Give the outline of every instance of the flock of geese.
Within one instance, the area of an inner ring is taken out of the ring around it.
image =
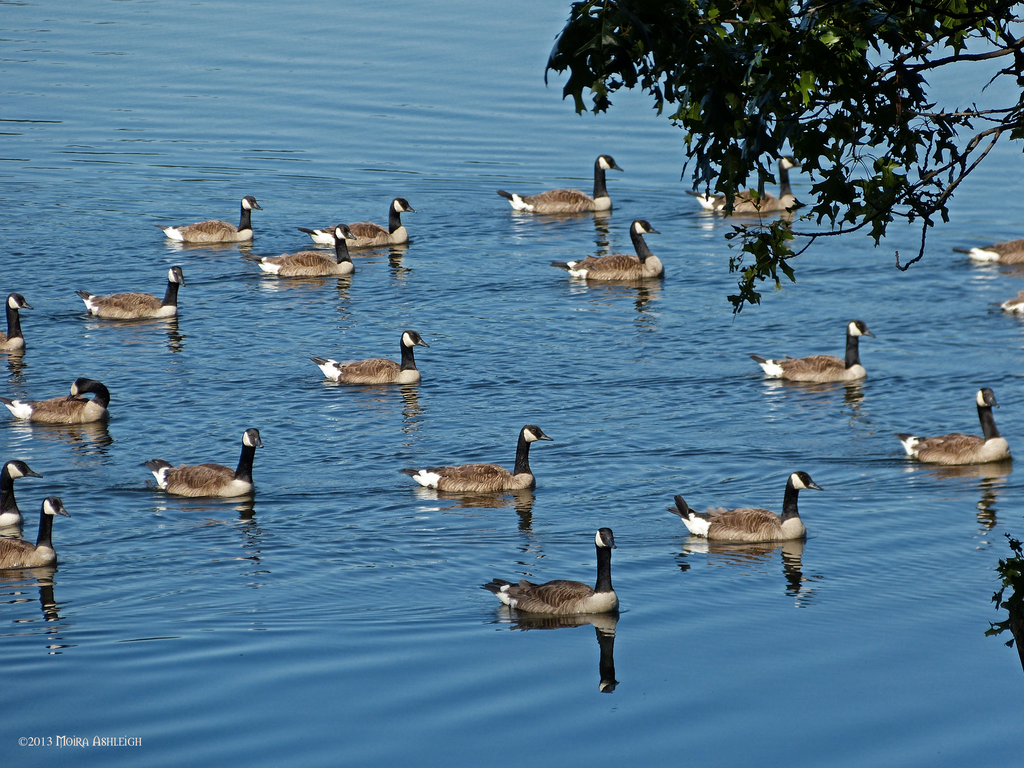
[[[318,245],[332,246],[335,252],[307,251],[252,259],[264,273],[278,277],[348,276],[355,270],[348,248],[378,247],[409,242],[401,214],[416,212],[405,198],[397,197],[390,203],[387,227],[366,221],[315,228],[298,227]],[[822,490],[806,472],[796,471],[788,476],[781,515],[761,508],[695,510],[679,495],[670,509],[693,535],[721,542],[776,542],[803,538],[807,534],[797,506],[800,490]],[[605,526],[596,532],[597,578],[594,588],[581,582],[559,580],[540,584],[495,579],[482,586],[506,605],[523,613],[562,616],[616,612],[619,604],[611,579],[611,549],[615,548],[613,531]],[[401,469],[419,485],[448,493],[477,494],[523,490],[536,486],[528,459],[532,443],[551,440],[538,425],[528,424],[520,430],[513,469],[486,463]],[[243,433],[241,453],[236,468],[211,463],[175,466],[160,458],[144,462],[162,491],[184,497],[236,497],[254,493],[253,466],[256,449],[263,446],[258,429],[250,428]],[[897,434],[908,455],[922,462],[950,465],[996,462],[1010,459],[1009,446],[996,427],[991,408],[998,406],[991,388],[979,389],[975,399],[983,436],[956,433],[933,437]],[[81,424],[105,420],[109,415],[110,391],[99,381],[80,377],[72,383],[69,395],[42,400],[0,399],[15,418],[47,424]],[[861,319],[847,324],[845,358],[828,355],[773,359],[751,355],[769,377],[801,382],[852,382],[867,376],[859,355],[859,338],[874,336]],[[643,236],[658,233],[647,220],[635,219],[629,229],[635,252],[551,263],[578,279],[626,282],[662,278],[665,267],[646,244]],[[422,380],[413,355],[415,346],[430,347],[415,330],[404,330],[400,337],[400,362],[382,358],[343,362],[321,357],[311,357],[327,379],[351,385],[414,384]],[[179,288],[186,285],[181,267],[170,268],[163,298],[141,292],[101,296],[77,290],[89,314],[112,321],[175,317]],[[612,207],[604,173],[621,169],[610,155],[600,155],[595,162],[593,196],[567,188],[525,196],[498,190],[514,210],[547,214],[607,211]],[[57,561],[51,538],[53,517],[69,514],[58,497],[43,500],[36,544],[14,537],[0,538],[0,569],[52,566]],[[243,243],[253,240],[251,212],[262,208],[253,196],[242,197],[239,225],[213,219],[184,226],[158,226],[170,240],[185,243]],[[780,196],[741,192],[733,201],[734,213],[784,212],[795,205],[788,172],[799,164],[786,156],[779,161]],[[13,494],[15,479],[41,476],[19,460],[11,460],[0,470],[0,528],[18,528],[24,521]],[[11,293],[6,302],[7,335],[0,334],[0,351],[17,352],[25,349],[19,311],[32,308],[20,293]],[[1013,263],[1024,262],[1024,240],[968,251],[972,259]],[[725,196],[693,193],[706,210],[722,211],[726,206]],[[1024,312],[1024,294],[1017,300]]]

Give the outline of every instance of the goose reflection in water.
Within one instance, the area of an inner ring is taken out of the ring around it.
[[[519,531],[530,531],[532,523],[532,511],[534,503],[534,495],[532,489],[477,494],[449,493],[429,488],[417,486],[413,491],[420,501],[451,502],[447,505],[437,507],[441,512],[450,512],[456,510],[481,509],[496,509],[513,508],[520,517]]]
[[[109,447],[114,442],[109,433],[106,421],[67,425],[61,424],[49,424],[26,421],[11,422],[10,430],[19,438],[24,437],[43,442],[62,442],[68,444],[75,453],[83,455],[94,455],[107,456]]]
[[[800,598],[799,603],[805,603],[813,590],[806,586],[810,579],[803,574],[802,560],[806,539],[797,539],[777,542],[733,543],[709,541],[702,537],[690,536],[684,544],[684,548],[680,555],[679,568],[684,571],[690,570],[690,564],[685,560],[692,555],[708,555],[707,561],[709,565],[716,565],[720,562],[730,566],[738,566],[759,570],[773,560],[776,552],[780,552],[783,572],[786,584],[785,591],[788,596]]]
[[[10,372],[9,381],[14,385],[21,385],[24,381],[24,376],[26,367],[24,349],[14,350],[7,353],[7,367]]]
[[[38,588],[38,599],[43,620],[46,624],[45,630],[47,651],[51,656],[61,653],[63,648],[75,647],[63,641],[59,634],[61,628],[59,624],[63,619],[60,613],[61,605],[55,600],[54,591],[56,566],[37,567],[37,568],[0,571],[0,605],[14,606],[34,602],[34,591]],[[40,620],[26,616],[21,618],[14,618],[11,623],[29,627]]]
[[[521,631],[558,629],[594,625],[600,653],[599,660],[599,690],[603,693],[612,693],[619,682],[615,679],[614,648],[616,629],[619,613],[595,614],[583,614],[567,616],[552,616],[521,613],[503,606],[497,610],[502,614],[497,623],[510,624],[512,629]]]
[[[844,404],[849,408],[851,420],[862,418],[861,407],[864,399],[863,380],[830,382],[825,383],[794,381],[783,379],[767,378],[762,381],[767,395],[777,397],[796,392],[805,393],[793,396],[801,398],[800,405],[809,408],[835,409],[834,396],[842,391]],[[771,408],[778,408],[780,404],[769,399],[768,403]]]
[[[404,281],[412,271],[403,264],[403,257],[409,249],[408,244],[396,244],[388,247],[388,261],[392,279],[395,283]]]
[[[982,495],[976,505],[978,522],[982,527],[982,532],[986,533],[994,529],[997,523],[996,512],[996,505],[999,489],[1008,483],[1007,477],[1012,473],[1013,465],[1012,460],[984,464],[943,466],[922,464],[910,465],[913,471],[918,471],[939,479],[979,479],[978,488]]]

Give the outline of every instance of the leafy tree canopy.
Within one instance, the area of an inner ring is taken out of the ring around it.
[[[820,238],[864,229],[877,243],[896,217],[921,224],[921,245],[916,257],[896,267],[904,269],[924,256],[926,233],[938,217],[947,222],[951,194],[1006,133],[1012,139],[1024,138],[1024,97],[1006,108],[982,110],[971,104],[938,109],[929,97],[927,77],[938,69],[997,59],[1000,68],[991,81],[1012,77],[1014,92],[1024,95],[1024,41],[1015,38],[1017,4],[992,0],[925,0],[904,2],[803,0],[604,0],[572,3],[570,19],[558,37],[547,67],[569,75],[562,94],[574,98],[577,112],[587,111],[584,94],[589,90],[594,113],[608,110],[613,91],[640,86],[654,98],[657,110],[683,128],[694,190],[725,193],[728,213],[736,196],[756,178],[755,195],[764,195],[766,182],[773,182],[776,159],[792,153],[812,179],[812,198],[798,220],[748,220],[728,234],[742,243],[729,268],[740,273],[738,294],[729,297],[736,311],[760,300],[758,285],[768,278],[780,286],[779,272],[794,280],[791,260]]]

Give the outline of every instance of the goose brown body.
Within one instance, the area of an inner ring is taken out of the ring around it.
[[[904,433],[895,435],[903,445],[907,455],[927,463],[954,465],[981,464],[1012,459],[1008,443],[1000,434],[995,424],[992,408],[997,406],[993,391],[989,388],[981,388],[976,395],[976,403],[983,436],[954,433],[933,437],[920,437]]]
[[[0,570],[52,566],[57,562],[57,557],[51,541],[53,515],[70,516],[58,497],[52,496],[43,500],[38,536],[35,544],[20,539],[0,538]]]
[[[610,569],[611,549],[615,548],[614,538],[610,528],[600,528],[595,538],[597,553],[597,580],[595,588],[578,581],[554,580],[539,585],[525,580],[514,583],[499,579],[495,579],[481,587],[496,595],[501,602],[521,612],[552,615],[569,615],[612,612],[617,610],[619,605],[618,598],[612,586]]]
[[[792,192],[789,174],[789,169],[799,166],[792,157],[783,157],[778,161],[780,192],[778,197],[768,193],[759,196],[749,189],[734,196],[732,214],[755,214],[784,212],[794,207],[797,202]],[[700,193],[690,190],[686,191],[695,197],[703,209],[718,212],[725,212],[727,207],[727,199],[724,194],[714,195]]]
[[[972,260],[992,262],[1007,264],[1015,264],[1024,263],[1024,238],[982,247],[977,247],[968,249],[954,248],[958,252],[967,253]]]
[[[143,464],[152,471],[160,488],[171,494],[189,497],[233,497],[246,495],[254,491],[252,472],[255,449],[263,446],[258,429],[250,428],[243,435],[241,455],[236,469],[213,463],[173,466],[164,460],[154,459]]]
[[[258,262],[260,269],[267,273],[282,277],[341,276],[352,274],[354,270],[354,265],[349,256],[346,239],[349,227],[345,225],[339,225],[334,228],[332,236],[336,256],[332,259],[327,253],[316,251],[304,251],[272,257],[265,257]]]
[[[594,211],[604,211],[612,209],[612,203],[607,191],[605,174],[606,170],[621,170],[610,155],[600,155],[595,162],[594,171],[594,195],[590,196],[578,190],[572,189],[557,189],[526,197],[500,190],[496,193],[507,199],[515,210],[546,214],[587,212]]]
[[[711,540],[735,542],[762,542],[783,541],[802,538],[806,535],[806,529],[799,515],[797,500],[799,491],[809,489],[822,490],[805,472],[793,472],[787,482],[782,515],[760,508],[712,509],[702,513],[689,507],[682,496],[675,496],[675,506],[668,509],[680,517],[691,533]]]
[[[185,285],[181,267],[171,267],[168,273],[168,282],[165,294],[162,300],[151,294],[145,293],[123,293],[104,296],[98,296],[82,290],[75,291],[83,301],[89,313],[102,319],[128,320],[170,317],[176,316],[178,287]]]
[[[401,221],[401,213],[416,212],[405,198],[394,198],[389,209],[389,221],[388,228],[372,222],[356,222],[348,225],[350,232],[346,236],[348,248],[376,247],[405,244],[409,239],[408,232]],[[308,233],[316,243],[328,245],[332,244],[330,228],[314,229],[299,227],[300,231]]]
[[[637,255],[615,254],[602,257],[590,256],[580,261],[560,262],[551,262],[551,265],[566,270],[572,276],[590,280],[613,281],[631,281],[661,277],[665,274],[662,262],[654,255],[646,244],[643,234],[659,234],[647,221],[638,219],[631,224],[630,235]]]
[[[18,418],[40,423],[59,424],[83,424],[107,419],[110,396],[108,389],[100,382],[80,377],[72,385],[69,397],[60,397],[38,401],[14,400],[0,397],[0,401]],[[81,396],[90,393],[95,394],[91,400]]]
[[[219,220],[208,220],[182,226],[171,226],[155,225],[164,232],[167,237],[178,242],[191,243],[207,243],[244,242],[253,240],[253,232],[251,224],[251,210],[263,210],[253,196],[242,197],[240,222],[237,227],[227,222]]]
[[[402,359],[400,363],[388,359],[378,358],[356,361],[338,362],[334,360],[317,357],[309,358],[319,366],[326,377],[344,384],[376,385],[381,384],[413,384],[421,381],[421,375],[415,364],[413,349],[416,346],[430,347],[416,331],[403,331],[400,343]]]
[[[403,473],[411,476],[420,485],[448,492],[473,493],[485,493],[514,490],[522,490],[534,487],[536,482],[529,465],[529,448],[531,443],[540,440],[551,440],[537,425],[525,425],[520,432],[514,469],[510,472],[499,465],[483,463],[451,466],[432,467],[425,469],[402,469]]]
[[[824,383],[839,381],[854,381],[866,377],[866,371],[859,359],[859,337],[864,336],[874,336],[863,321],[853,320],[848,323],[846,339],[846,355],[844,359],[829,355],[817,355],[801,358],[767,359],[758,355],[750,355],[763,369],[769,377],[797,381]]]

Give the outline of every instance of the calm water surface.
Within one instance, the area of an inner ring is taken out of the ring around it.
[[[682,136],[637,96],[621,95],[609,116],[577,117],[542,67],[568,4],[406,3],[92,2],[4,4],[0,54],[0,292],[21,291],[35,308],[23,314],[28,353],[0,362],[5,397],[60,396],[78,375],[101,379],[114,394],[106,428],[42,428],[0,418],[0,459],[21,458],[46,477],[17,485],[31,538],[41,498],[58,493],[73,516],[55,523],[59,570],[0,576],[1,758],[4,765],[397,765],[567,765],[1011,766],[1019,762],[1024,680],[1015,651],[986,636],[1006,533],[1023,536],[1020,474],[991,468],[943,471],[907,463],[893,432],[978,431],[973,392],[992,386],[1002,434],[1024,451],[1023,325],[994,306],[1024,287],[1024,272],[970,265],[950,248],[1021,236],[1016,209],[993,206],[989,189],[1020,197],[1019,152],[1003,148],[955,198],[953,222],[931,233],[929,258],[903,275],[892,268],[893,252],[913,253],[919,234],[898,228],[879,250],[858,237],[831,243],[799,261],[799,281],[734,318],[726,301],[729,224],[698,212],[681,185]],[[517,622],[478,586],[493,577],[593,579],[595,528],[615,529],[614,581],[624,608],[619,620],[566,628]],[[244,259],[308,247],[295,227],[384,218],[393,196],[411,201],[409,247],[360,253],[352,280],[275,280]],[[805,469],[826,491],[802,495],[807,543],[732,549],[692,540],[666,507],[677,492],[695,506],[780,506],[787,473]],[[517,431],[535,422],[556,440],[533,448],[534,494],[444,498],[418,488],[398,469],[446,462],[513,461]],[[253,501],[175,499],[155,490],[143,460],[235,463],[243,429],[261,429]],[[848,319],[863,318],[876,335],[860,347],[870,377],[861,386],[787,386],[766,381],[748,355],[841,354]],[[576,284],[548,262],[628,248],[631,219],[646,218],[662,233],[647,240],[668,268],[665,281],[641,287]],[[615,211],[604,219],[515,216],[494,189],[531,192],[562,184],[589,188],[593,159],[610,152],[626,172],[609,176]],[[402,329],[416,328],[431,346],[416,353],[425,380],[416,388],[345,388],[325,381],[308,357],[396,356]],[[118,325],[88,319],[73,291],[162,290],[169,265],[185,270],[179,320]],[[259,199],[252,247],[181,248],[151,226],[236,217],[242,194]],[[18,747],[19,737],[140,737],[141,748]],[[977,99],[985,74],[943,84],[954,103]]]

